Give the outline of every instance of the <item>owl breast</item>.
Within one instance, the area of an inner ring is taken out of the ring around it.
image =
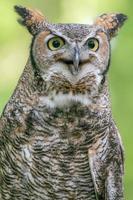
[[[24,169],[25,173],[23,179],[26,185],[29,189],[29,195],[34,196],[39,193],[41,197],[37,199],[45,198],[43,199],[72,199],[79,200],[83,199],[88,200],[96,200],[95,191],[91,173],[89,163],[88,153],[88,149],[95,141],[95,130],[99,128],[99,123],[105,123],[105,122],[100,121],[96,124],[96,113],[94,114],[88,113],[87,109],[82,107],[80,103],[78,103],[64,109],[58,108],[52,110],[47,107],[40,108],[40,106],[32,111],[32,112],[27,120],[29,124],[29,129],[27,129],[27,134],[29,134],[27,141],[28,141],[27,145],[21,145],[21,155],[22,163],[25,163]],[[98,134],[103,136],[103,129],[100,131],[100,128]],[[94,120],[92,124],[92,119]]]

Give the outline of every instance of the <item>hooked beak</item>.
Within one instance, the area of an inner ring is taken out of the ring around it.
[[[80,59],[80,55],[78,46],[77,45],[74,49],[73,61],[72,72],[73,75],[77,75],[79,71],[79,65]]]

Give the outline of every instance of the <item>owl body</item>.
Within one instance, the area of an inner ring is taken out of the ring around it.
[[[112,118],[108,90],[107,72],[109,68],[110,52],[110,40],[115,34],[117,29],[121,26],[125,19],[125,16],[121,14],[103,15],[97,20],[93,26],[73,24],[50,24],[44,21],[44,17],[39,13],[32,10],[16,6],[15,9],[20,14],[23,19],[21,23],[26,26],[33,36],[29,60],[14,93],[5,108],[1,117],[0,128],[0,200],[36,200],[70,199],[77,200],[96,200],[100,199],[113,200],[123,200],[123,188],[122,184],[123,170],[123,151],[120,136]]]
[[[7,143],[5,149],[5,144],[1,145],[3,160],[2,159],[3,168],[7,181],[2,182],[2,190],[4,195],[4,199],[9,199],[9,194],[5,191],[9,190],[10,194],[13,199],[81,199],[97,199],[93,179],[94,178],[90,168],[90,160],[91,158],[89,150],[93,149],[93,144],[97,150],[100,143],[96,144],[98,140],[102,140],[101,143],[100,148],[107,152],[99,152],[104,161],[99,167],[100,177],[104,179],[101,183],[101,191],[104,191],[104,182],[106,177],[102,171],[105,164],[104,162],[108,163],[107,156],[109,157],[110,152],[108,152],[106,142],[108,142],[109,124],[110,117],[106,110],[99,112],[98,108],[89,108],[80,103],[71,102],[71,107],[69,101],[69,106],[63,107],[52,108],[45,106],[39,100],[33,109],[29,111],[26,117],[29,125],[27,130],[25,130],[23,122],[25,123],[23,118],[17,116],[17,123],[21,123],[20,131],[18,128],[18,124],[11,122],[15,127],[13,128],[13,135],[10,131],[10,138],[3,138],[1,139]],[[18,110],[14,111],[14,115],[18,115]],[[20,108],[21,112],[25,107],[25,106]],[[10,160],[8,157],[10,154]],[[14,133],[14,129],[15,128],[15,135]]]

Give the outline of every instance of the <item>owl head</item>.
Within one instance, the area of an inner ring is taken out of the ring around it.
[[[92,25],[80,24],[55,24],[49,23],[41,13],[30,9],[19,6],[15,6],[16,12],[21,16],[20,23],[26,27],[33,36],[30,55],[34,71],[37,71],[44,82],[45,86],[45,93],[47,97],[51,103],[50,105],[59,104],[65,104],[66,101],[78,101],[87,104],[99,95],[100,92],[106,81],[106,75],[109,68],[110,58],[110,42],[113,37],[117,35],[118,30],[123,24],[127,18],[124,14],[116,13],[108,14],[104,14],[97,18]]]

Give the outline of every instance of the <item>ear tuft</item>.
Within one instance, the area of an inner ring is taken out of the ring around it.
[[[30,10],[24,7],[20,6],[16,6],[18,5],[14,6],[14,8],[15,12],[21,16],[23,18],[18,19],[18,22],[22,25],[27,26],[28,25],[27,21],[28,23],[28,19],[29,21],[32,17]]]
[[[42,27],[45,20],[45,17],[39,12],[38,11],[27,8],[20,6],[16,6],[18,5],[14,6],[15,12],[21,16],[21,19],[18,19],[18,22],[22,25],[26,26],[29,31],[32,35],[34,35],[38,33]]]
[[[118,31],[119,28],[121,28],[125,21],[126,19],[127,21],[127,16],[121,13],[113,13],[109,14],[104,14],[97,18],[95,22],[95,24],[102,26],[106,30],[109,35],[110,39],[116,35]]]
[[[125,14],[119,13],[120,14],[116,14],[116,17],[118,21],[119,27],[121,27],[128,18]]]
[[[20,6],[15,5],[14,8],[17,13],[23,18],[29,17],[29,10],[27,8]]]

